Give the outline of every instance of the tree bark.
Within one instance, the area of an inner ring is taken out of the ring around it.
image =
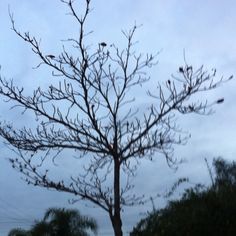
[[[115,236],[123,236],[122,227],[122,222],[120,212],[121,212],[120,199],[120,167],[119,158],[115,158],[114,163],[114,213],[111,220]]]

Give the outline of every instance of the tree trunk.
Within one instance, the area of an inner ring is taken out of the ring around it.
[[[114,213],[111,220],[115,236],[121,236],[123,235],[122,228],[122,224],[120,212],[121,212],[120,199],[120,167],[119,158],[115,158],[114,165]]]
[[[120,219],[116,219],[114,218],[112,225],[113,225],[114,235],[117,236],[123,236],[122,227],[122,223]]]

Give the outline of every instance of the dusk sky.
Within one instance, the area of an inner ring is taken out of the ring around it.
[[[169,79],[171,75],[177,73],[179,66],[184,65],[184,53],[187,62],[197,68],[203,65],[208,69],[216,68],[218,77],[236,75],[236,2],[232,0],[197,0],[149,0],[145,1],[117,0],[110,1],[100,0],[90,0],[93,10],[90,14],[88,25],[88,31],[94,31],[88,38],[94,46],[103,41],[123,47],[125,41],[120,30],[131,28],[134,24],[141,25],[136,35],[137,44],[136,49],[143,53],[154,53],[159,52],[158,59],[159,63],[149,71],[152,83]],[[151,196],[160,193],[164,193],[178,177],[189,177],[191,183],[209,183],[210,181],[204,158],[208,159],[210,164],[214,157],[222,157],[228,160],[236,160],[236,111],[235,107],[236,95],[236,83],[235,78],[217,89],[206,94],[206,97],[211,103],[224,96],[225,102],[214,107],[215,113],[209,116],[188,115],[178,116],[178,122],[182,129],[191,133],[191,137],[186,145],[175,148],[175,157],[186,161],[175,172],[169,168],[162,156],[156,158],[154,162],[145,161],[141,164],[135,181],[137,193],[144,193]],[[30,32],[42,41],[42,48],[49,54],[55,54],[61,51],[61,40],[71,37],[76,37],[78,29],[71,16],[66,15],[68,8],[58,0],[0,0],[0,30],[0,54],[1,76],[7,79],[13,79],[17,85],[23,86],[29,92],[40,86],[47,87],[50,83],[50,72],[45,66],[36,70],[31,68],[36,66],[39,60],[32,52],[31,48],[12,31],[8,10],[14,13],[16,27],[22,32]],[[99,235],[113,235],[109,218],[104,211],[81,202],[71,205],[67,201],[74,196],[27,185],[21,178],[21,175],[14,170],[7,159],[14,155],[3,143],[0,138],[0,236],[6,236],[10,229],[17,227],[29,228],[36,219],[40,219],[48,207],[67,207],[80,209],[81,213],[93,216],[99,223]],[[30,125],[34,115],[22,116],[19,110],[9,110],[11,104],[6,104],[0,96],[0,120],[8,120],[18,127],[25,125]],[[125,208],[123,215],[124,234],[129,232],[138,221],[147,211],[152,209],[152,205],[149,203],[143,207]],[[61,162],[57,168],[61,170],[60,174],[64,175],[72,168],[79,170],[80,166],[73,166],[73,158],[70,163]],[[158,198],[155,202],[156,207],[162,207],[165,201]],[[145,105],[145,92],[144,97],[136,96],[141,105]],[[77,6],[79,11],[82,1],[77,0]],[[70,151],[65,154],[70,155]]]

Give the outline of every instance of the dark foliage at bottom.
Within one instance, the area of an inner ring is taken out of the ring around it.
[[[213,166],[216,173],[211,186],[207,188],[197,184],[194,188],[190,188],[185,191],[181,199],[179,200],[170,201],[166,207],[160,210],[154,210],[138,223],[129,236],[170,236],[185,236],[189,235],[193,236],[198,235],[236,235],[236,162],[229,163],[222,159],[214,159]]]

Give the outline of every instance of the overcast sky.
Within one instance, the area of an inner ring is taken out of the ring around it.
[[[219,76],[225,76],[236,75],[236,32],[235,28],[236,20],[236,2],[232,0],[197,0],[149,0],[145,1],[137,0],[128,0],[98,1],[92,0],[93,10],[91,14],[88,27],[95,32],[91,37],[92,43],[96,44],[101,41],[123,45],[121,30],[130,28],[135,23],[142,25],[136,36],[138,41],[137,50],[144,52],[160,52],[158,65],[150,71],[153,81],[167,79],[184,63],[183,51],[185,51],[187,62],[197,67],[203,64],[209,69],[216,67]],[[236,84],[235,79],[207,95],[211,102],[221,97],[225,97],[225,103],[215,107],[215,114],[206,117],[200,116],[186,116],[180,117],[179,122],[184,130],[189,131],[192,135],[187,145],[176,148],[175,157],[187,159],[187,162],[181,165],[176,173],[169,169],[165,162],[161,157],[155,163],[144,162],[138,174],[136,181],[137,192],[143,192],[153,194],[164,191],[173,183],[177,176],[188,176],[192,182],[209,183],[209,178],[204,160],[205,156],[211,161],[213,157],[221,156],[232,161],[236,156],[236,113],[235,109],[236,93]],[[0,7],[0,54],[1,76],[15,80],[17,84],[23,85],[29,92],[40,84],[46,86],[50,83],[50,75],[46,69],[32,70],[38,60],[29,47],[15,35],[11,28],[8,12],[9,5],[14,15],[17,27],[22,31],[29,31],[37,37],[42,39],[42,44],[46,52],[51,53],[59,52],[61,40],[76,35],[78,29],[71,18],[65,14],[69,11],[58,0],[0,0]],[[28,185],[20,179],[20,175],[13,170],[7,160],[13,154],[3,145],[1,139],[0,172],[0,235],[5,236],[12,227],[29,227],[35,219],[39,219],[43,214],[46,208],[54,206],[62,206],[77,207],[82,213],[91,215],[97,219],[100,227],[99,235],[112,235],[110,223],[106,213],[99,209],[87,208],[82,201],[72,206],[67,202],[71,195],[36,188]],[[129,231],[143,214],[151,208],[151,203],[144,207],[127,208],[123,214],[124,233]],[[17,125],[29,124],[32,118],[29,114],[23,121],[21,115],[9,109],[9,104],[1,103],[0,118],[9,120]],[[157,207],[163,205],[163,200],[159,199],[155,202]]]

